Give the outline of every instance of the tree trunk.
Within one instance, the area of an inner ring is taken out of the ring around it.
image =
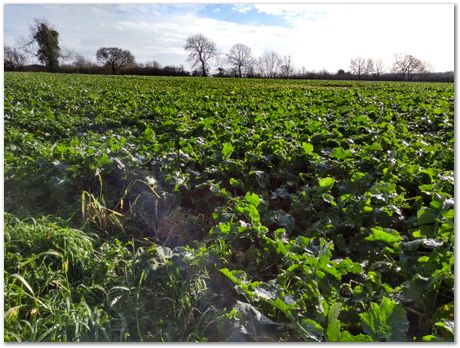
[[[205,77],[207,76],[206,71],[205,63],[202,59],[201,61],[202,67],[202,76]]]

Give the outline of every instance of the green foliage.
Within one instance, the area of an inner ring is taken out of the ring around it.
[[[222,149],[222,154],[224,158],[228,158],[234,150],[234,148],[232,144],[228,143],[224,143]]]
[[[406,312],[402,306],[394,301],[384,296],[380,305],[372,302],[370,310],[368,312],[359,314],[363,326],[363,330],[376,341],[389,341],[391,342],[406,341],[407,332],[409,324],[407,317]]]
[[[454,341],[454,310],[454,84],[420,84],[239,79],[159,78],[6,73],[4,106],[5,250],[5,341],[319,341],[340,342],[405,341]]]
[[[36,54],[39,61],[47,67],[49,71],[53,71],[57,69],[59,64],[59,59],[61,56],[59,44],[59,33],[54,29],[50,25],[44,21],[37,21],[32,28],[33,32],[33,39],[35,40],[38,47]]]
[[[311,144],[304,142],[302,142],[302,147],[305,153],[305,154],[309,154],[313,153],[314,149],[314,146]]]

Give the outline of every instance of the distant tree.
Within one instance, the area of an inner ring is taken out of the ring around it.
[[[202,34],[198,33],[191,36],[187,38],[184,48],[189,54],[187,61],[192,63],[192,70],[198,67],[201,71],[201,76],[207,76],[209,69],[209,64],[210,60],[216,57],[217,53],[216,44],[212,41],[207,38]]]
[[[249,77],[257,77],[256,64],[256,60],[254,59],[253,58],[247,67],[246,70],[246,76]]]
[[[145,67],[148,68],[158,69],[162,69],[162,67],[160,63],[154,60],[153,61],[145,63]]]
[[[281,58],[279,54],[277,52],[273,51],[265,51],[261,57],[259,59],[258,66],[259,64],[259,69],[260,69],[263,76],[270,78],[276,77],[279,71],[279,70],[281,63]]]
[[[59,65],[59,58],[67,59],[68,57],[61,49],[59,45],[59,34],[45,19],[35,19],[34,24],[31,25],[30,30],[30,36],[22,41],[22,47],[25,52],[35,57],[44,65],[45,65],[48,71],[54,71],[58,69]]]
[[[231,47],[229,54],[227,54],[227,60],[232,67],[234,68],[237,73],[237,76],[241,78],[244,70],[246,73],[253,60],[251,53],[251,49],[249,46],[239,43],[237,43]]]
[[[374,69],[377,79],[379,79],[381,74],[384,72],[384,68],[383,61],[381,59],[377,59],[376,61],[375,59]]]
[[[98,49],[96,56],[97,60],[101,63],[110,66],[113,74],[115,74],[122,68],[131,65],[135,64],[135,59],[129,50],[124,50],[120,48],[114,47],[103,47]]]
[[[71,64],[71,66],[72,66],[78,69],[85,69],[96,66],[94,65],[96,64],[92,61],[79,54],[74,54],[73,56],[73,60]]]
[[[302,66],[299,71],[298,73],[301,74],[299,75],[305,77],[307,74],[308,73],[306,67],[304,66]]]
[[[281,76],[288,78],[289,77],[294,74],[294,68],[292,63],[292,59],[290,55],[286,56],[282,56],[284,57],[281,59],[281,64],[280,68]]]
[[[364,74],[367,75],[372,75],[375,71],[375,64],[373,59],[372,58],[368,58],[366,61],[364,69]]]
[[[422,62],[422,64],[421,69],[417,72],[421,74],[421,78],[424,80],[427,80],[429,76],[432,72],[433,70],[433,68],[431,64],[427,62]]]
[[[26,59],[24,54],[20,52],[18,48],[8,46],[4,46],[4,66],[5,70],[15,70],[21,68],[24,64]]]
[[[401,74],[403,80],[411,81],[415,73],[422,73],[426,70],[427,64],[412,55],[403,55],[399,54],[395,56],[395,60],[393,64],[392,70],[393,72]]]
[[[364,73],[365,73],[366,63],[365,59],[361,57],[357,57],[350,60],[350,69],[351,73],[357,75],[359,80]]]

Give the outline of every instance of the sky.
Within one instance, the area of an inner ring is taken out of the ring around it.
[[[199,32],[215,42],[220,53],[226,54],[234,43],[243,43],[250,47],[254,56],[261,56],[265,50],[275,50],[281,55],[290,55],[296,68],[304,67],[309,71],[322,71],[336,72],[340,69],[349,70],[350,59],[357,57],[381,59],[389,71],[396,54],[411,54],[431,65],[433,71],[454,71],[454,4],[360,4],[268,4],[256,3],[248,4],[216,3],[212,4],[196,3],[185,4],[181,3],[99,4],[84,3],[76,4],[5,4],[4,9],[4,44],[15,46],[21,37],[27,36],[34,18],[45,18],[59,33],[61,47],[72,50],[94,61],[97,49],[101,47],[118,47],[130,50],[140,63],[156,61],[163,65],[181,65],[190,70],[190,64],[186,62],[187,54],[183,47],[188,36]]]

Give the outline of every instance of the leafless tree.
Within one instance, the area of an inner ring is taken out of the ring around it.
[[[414,73],[423,73],[428,65],[412,55],[407,55],[395,54],[395,60],[393,64],[392,70],[393,72],[401,74],[403,79],[408,81],[412,80]]]
[[[281,58],[279,54],[277,52],[273,51],[265,51],[261,57],[260,56],[258,64],[262,75],[269,78],[272,78],[277,76],[281,63]]]
[[[247,77],[256,77],[258,76],[257,69],[257,60],[254,58],[253,58],[246,69],[247,72],[246,73]]]
[[[224,76],[228,73],[229,69],[229,62],[225,54],[219,51],[215,53],[217,54],[214,58],[214,64],[215,62],[217,76]]]
[[[238,77],[242,78],[243,71],[247,71],[253,60],[251,53],[251,49],[249,46],[239,43],[237,43],[231,47],[229,54],[227,54],[227,60],[232,67],[236,70]]]
[[[422,76],[425,81],[431,72],[432,74],[433,69],[432,65],[430,63],[426,62],[422,62],[422,66],[420,71],[419,72]]]
[[[94,62],[79,54],[74,53],[72,54],[73,60],[71,64],[71,65],[79,69],[83,69],[88,68],[95,66],[95,64]]]
[[[366,75],[370,75],[374,73],[375,71],[375,64],[373,59],[372,58],[368,58],[366,61],[364,70],[364,74]]]
[[[354,74],[358,76],[358,79],[360,79],[362,74],[366,73],[365,72],[366,66],[366,62],[364,58],[360,57],[356,57],[356,58],[351,59],[350,64],[350,71]]]
[[[299,69],[298,74],[299,72],[300,76],[304,76],[303,77],[307,75],[307,70],[305,66],[303,66]]]
[[[7,69],[18,69],[24,65],[26,60],[25,55],[17,48],[16,47],[4,46],[4,68]]]
[[[122,68],[131,65],[135,63],[135,59],[129,50],[124,50],[120,48],[114,47],[103,47],[98,49],[96,56],[97,60],[101,63],[110,66],[113,74],[115,74]]]
[[[157,61],[156,60],[152,60],[152,61],[145,63],[144,66],[145,67],[147,68],[160,69],[162,68],[161,64]]]
[[[381,74],[384,72],[384,68],[383,61],[381,59],[377,59],[376,61],[375,59],[374,69],[377,79],[379,79]]]
[[[294,68],[292,63],[292,59],[290,55],[286,56],[283,56],[280,68],[281,74],[281,76],[288,78],[289,77],[294,73]]]
[[[187,38],[184,48],[189,54],[187,61],[192,63],[192,68],[200,67],[202,77],[203,76],[207,76],[207,72],[209,71],[209,61],[214,58],[217,54],[216,44],[212,41],[207,38],[202,34],[198,33],[191,36]]]

